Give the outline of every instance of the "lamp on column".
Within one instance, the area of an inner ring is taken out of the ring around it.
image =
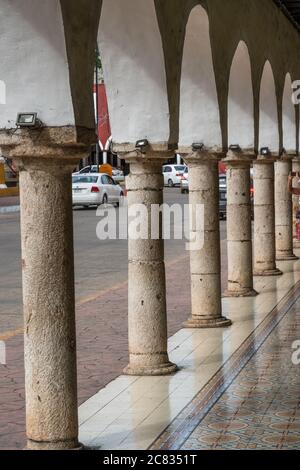
[[[230,145],[229,149],[232,151],[237,152],[241,150],[241,147],[237,144],[233,144],[235,145]]]
[[[136,149],[138,149],[142,151],[146,149],[149,145],[149,141],[146,139],[140,139],[142,140],[138,140],[135,145]]]
[[[192,150],[195,151],[200,151],[204,149],[204,143],[202,142],[198,142],[200,143],[193,143],[192,146]]]
[[[24,113],[19,113],[17,114],[16,125],[18,127],[40,127],[42,123],[41,122],[38,118],[36,112],[28,112]]]
[[[270,155],[270,152],[269,147],[262,147],[260,151],[260,154],[265,156]]]

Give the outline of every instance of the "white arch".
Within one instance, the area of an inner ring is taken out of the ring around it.
[[[254,149],[254,111],[253,88],[252,79],[250,58],[247,46],[244,41],[240,41],[234,56],[231,68],[229,84],[228,107],[228,145],[234,145],[238,144],[242,149]]]
[[[270,62],[266,60],[261,81],[260,94],[260,110],[259,133],[259,150],[263,147],[268,147],[273,152],[279,153],[279,141],[278,118],[278,113],[276,95],[276,91],[274,77]]]
[[[115,143],[134,143],[140,139],[148,139],[151,143],[168,142],[170,133],[168,98],[164,58],[161,37],[159,29],[153,0],[103,0],[102,10],[98,38],[105,79],[112,134]]]
[[[282,110],[283,128],[283,146],[286,151],[294,153],[296,152],[296,112],[295,107],[292,100],[293,89],[292,88],[292,81],[289,72],[286,76],[284,89],[283,96]]]
[[[1,35],[0,48],[0,76],[6,85],[6,104],[4,110],[0,115],[0,128],[14,128],[18,112],[36,112],[45,125],[52,126],[74,125],[74,114],[70,88],[70,81],[62,15],[59,6],[59,2],[51,0],[32,0],[25,2],[19,0],[1,1],[0,24]]]
[[[179,147],[188,147],[197,142],[203,142],[207,148],[218,147],[222,147],[222,137],[221,133],[219,109],[213,64],[209,32],[209,22],[207,14],[203,7],[197,5],[191,12],[187,25],[185,41],[183,53],[180,97]]]
[[[0,104],[6,104],[6,86],[4,81],[0,80]]]

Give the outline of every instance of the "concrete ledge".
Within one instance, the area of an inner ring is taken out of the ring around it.
[[[6,197],[19,196],[19,188],[17,187],[9,187],[11,188],[0,189],[0,197]]]

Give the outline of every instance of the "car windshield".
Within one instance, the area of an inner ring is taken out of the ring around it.
[[[85,175],[83,176],[73,176],[72,179],[72,184],[83,183],[96,183],[98,179],[98,176],[95,176]]]
[[[182,171],[182,173],[185,169],[185,166],[175,166],[175,170],[178,171]]]

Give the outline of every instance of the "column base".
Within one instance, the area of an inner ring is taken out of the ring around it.
[[[140,376],[152,376],[169,375],[177,371],[178,369],[177,365],[170,362],[166,362],[168,363],[165,363],[153,366],[131,366],[130,364],[123,370],[123,374],[127,375]]]
[[[258,270],[253,272],[253,276],[279,276],[283,274],[283,272],[276,268],[276,269],[265,270],[259,271]]]
[[[254,297],[258,295],[259,293],[253,289],[248,289],[250,290],[245,290],[235,291],[227,290],[223,293],[222,297],[225,298],[230,298],[249,297]]]
[[[282,261],[297,260],[300,258],[294,254],[283,254],[281,255],[276,255],[276,260],[278,261]]]
[[[76,450],[80,450],[84,449],[84,446],[76,440],[56,441],[50,442],[40,441],[36,441],[29,439],[27,439],[27,445],[26,450]]]
[[[232,321],[230,320],[225,317],[211,318],[207,317],[207,318],[196,317],[195,316],[190,318],[185,322],[181,325],[185,328],[220,328],[227,327],[232,325]]]

